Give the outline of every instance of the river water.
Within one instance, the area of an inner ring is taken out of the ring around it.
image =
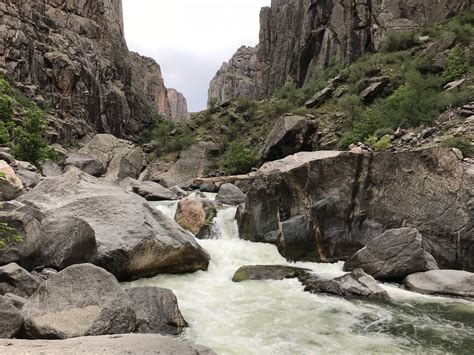
[[[324,354],[333,353],[356,354],[419,353],[442,354],[474,354],[474,302],[462,299],[427,296],[406,291],[394,285],[383,285],[395,301],[388,303],[346,299],[324,295],[314,295],[304,292],[302,286],[296,279],[280,281],[250,281],[236,284],[231,281],[234,272],[243,265],[272,264],[289,265],[273,245],[247,242],[239,239],[235,218],[236,208],[226,208],[218,213],[213,226],[219,233],[219,239],[198,241],[211,256],[209,271],[183,275],[165,275],[137,281],[127,285],[132,287],[145,286],[165,287],[173,290],[177,296],[180,309],[190,326],[181,337],[209,347],[221,354]],[[305,267],[324,277],[336,277],[342,275],[342,264],[297,263],[290,265]],[[153,205],[173,219],[176,209],[176,202],[160,202]]]

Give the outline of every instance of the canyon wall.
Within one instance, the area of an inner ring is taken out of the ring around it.
[[[223,64],[211,82],[208,94],[209,100],[217,100],[217,102],[223,102],[236,99],[240,97],[252,99],[256,97],[256,86],[255,79],[256,71],[257,49],[254,47],[241,46],[229,61]]]
[[[169,103],[170,107],[170,114],[169,116],[172,121],[177,123],[181,123],[188,119],[190,115],[189,114],[187,105],[187,101],[183,94],[175,89],[169,88],[171,89],[167,89],[167,99]]]
[[[87,138],[96,133],[110,133],[118,137],[134,139],[150,126],[152,111],[158,111],[169,118],[170,112],[167,94],[159,66],[152,60],[129,52],[124,35],[124,26],[121,0],[99,0],[95,1],[73,0],[51,0],[37,1],[15,0],[0,0],[0,72],[14,79],[25,93],[39,102],[47,102],[50,107],[50,130],[56,130],[58,139],[72,141]]]
[[[262,8],[260,15],[260,33],[255,65],[255,70],[245,77],[246,85],[255,89],[253,98],[267,98],[291,80],[301,86],[308,82],[318,70],[338,62],[351,62],[365,53],[379,50],[386,35],[392,31],[406,30],[443,20],[458,13],[463,9],[472,4],[472,0],[272,0],[271,6]],[[209,97],[217,97],[222,101],[242,96],[241,91],[233,89],[242,81],[240,71],[235,69],[234,56],[229,63],[223,66],[211,83]]]

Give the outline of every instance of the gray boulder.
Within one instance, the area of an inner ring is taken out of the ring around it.
[[[174,292],[168,289],[153,287],[140,287],[128,289],[127,292],[131,299],[137,316],[138,325],[136,331],[140,333],[154,333],[166,335],[177,335],[184,331],[184,328],[187,327],[187,323],[184,319],[178,307],[178,302]]]
[[[30,189],[33,188],[39,184],[42,178],[40,174],[33,171],[31,171],[23,169],[19,169],[16,173],[16,174],[21,181],[22,181],[23,185],[26,189]]]
[[[314,276],[302,280],[302,282],[305,287],[305,291],[312,293],[324,293],[336,295],[344,297],[360,297],[381,300],[390,300],[390,296],[388,294],[376,281],[372,276],[368,275],[361,269],[355,269],[352,273],[330,280],[322,280]]]
[[[400,280],[410,274],[439,268],[431,255],[425,251],[421,234],[415,228],[401,228],[399,229],[389,230],[371,241],[364,247],[347,260],[344,265],[344,271],[350,271],[361,268],[367,273],[377,279],[388,280]]]
[[[227,183],[222,185],[216,197],[216,202],[224,204],[237,206],[245,202],[245,195],[239,188],[232,184]]]
[[[153,208],[140,196],[86,174],[74,168],[59,177],[46,179],[35,189],[22,196],[21,201],[35,207],[45,215],[44,223],[58,240],[55,245],[59,246],[63,243],[68,246],[68,252],[56,254],[62,265],[49,265],[58,267],[73,262],[79,262],[73,258],[78,250],[78,257],[93,258],[93,263],[108,270],[121,280],[127,280],[153,276],[159,273],[181,273],[207,269],[209,256],[188,233],[159,211]],[[97,251],[93,250],[92,234],[95,236]],[[46,266],[42,264],[34,266]]]
[[[9,293],[17,295],[26,298],[32,295],[37,289],[42,280],[39,278],[34,276],[24,269],[15,263],[11,263],[0,267],[0,294],[5,294]]]
[[[279,280],[304,277],[308,275],[309,270],[301,268],[287,266],[281,265],[250,265],[248,266],[244,266],[238,269],[235,273],[233,277],[233,282],[239,282],[251,280]]]
[[[264,146],[261,151],[261,159],[264,161],[271,161],[284,158],[289,155],[305,150],[312,151],[315,145],[314,138],[318,126],[315,120],[307,117],[291,115],[287,115],[281,117],[275,124],[272,130],[267,137]]]
[[[104,171],[107,176],[122,179],[129,177],[137,178],[146,165],[146,157],[142,149],[131,142],[117,138],[109,134],[98,134],[84,147],[78,152],[92,156],[100,163]]]
[[[331,98],[334,91],[334,87],[330,86],[328,86],[316,93],[306,104],[306,108],[310,109],[319,107],[320,106],[325,102]]]
[[[8,338],[12,338],[17,334],[21,327],[23,323],[23,318],[19,310],[16,308],[7,300],[2,296],[0,296],[0,339]]]
[[[136,328],[136,316],[131,300],[113,275],[100,268],[90,264],[81,264],[72,266],[56,274],[40,285],[36,293],[28,299],[22,310],[25,320],[24,326],[26,335],[30,338],[37,339],[63,339],[84,336],[89,336],[130,333]]]
[[[417,273],[407,276],[403,283],[410,290],[417,292],[428,294],[433,294],[454,296],[467,297],[474,297],[474,273],[456,270],[432,270],[427,272]]]
[[[127,178],[121,181],[119,185],[124,188],[137,194],[149,201],[154,201],[177,200],[179,196],[174,192],[166,188],[155,182],[149,181],[142,182],[131,178]]]
[[[216,353],[208,348],[187,342],[183,342],[173,338],[154,334],[128,334],[124,335],[103,336],[91,337],[92,336],[61,340],[14,340],[0,341],[0,353],[6,355],[15,355],[20,354],[24,355],[51,354],[104,354],[125,355],[136,354],[159,355],[169,354],[192,355],[213,355]]]
[[[47,177],[54,177],[59,176],[62,174],[62,170],[60,166],[51,160],[47,159],[43,164],[42,169],[42,174]]]
[[[4,299],[9,302],[16,308],[20,310],[22,309],[27,300],[26,298],[19,296],[15,294],[9,293],[5,293],[7,294],[3,295]]]
[[[66,156],[64,164],[66,171],[72,167],[77,168],[81,170],[90,175],[98,177],[103,175],[105,171],[103,166],[100,161],[93,156],[88,154],[80,153],[70,153]]]

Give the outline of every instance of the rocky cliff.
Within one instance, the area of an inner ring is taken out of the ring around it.
[[[208,94],[209,100],[215,99],[219,102],[223,102],[241,97],[245,98],[254,99],[256,95],[256,59],[257,49],[254,47],[241,46],[229,61],[223,64],[211,82]]]
[[[175,89],[167,89],[167,98],[170,108],[170,112],[169,116],[172,121],[179,123],[183,122],[189,118],[189,114],[187,105],[187,101],[183,94]]]
[[[262,8],[260,16],[260,36],[255,62],[253,56],[251,62],[240,49],[229,63],[225,63],[211,83],[209,97],[216,97],[222,101],[242,96],[256,98],[268,97],[291,80],[301,86],[308,82],[319,69],[338,62],[351,62],[367,52],[379,50],[386,35],[392,31],[406,30],[439,21],[454,15],[471,3],[470,0],[310,0],[272,0],[271,6]],[[251,65],[250,75],[242,74]]]
[[[41,101],[49,103],[53,119],[50,126],[57,130],[59,138],[68,141],[89,137],[96,132],[110,133],[120,137],[136,138],[150,125],[151,111],[158,110],[167,116],[170,112],[167,96],[159,66],[151,60],[129,53],[124,36],[121,0],[82,1],[78,0],[63,1],[55,0],[34,1],[12,0],[0,0],[0,71],[13,78],[27,95]]]

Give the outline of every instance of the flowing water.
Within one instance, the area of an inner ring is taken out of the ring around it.
[[[220,354],[325,354],[329,353],[362,354],[397,353],[474,354],[474,302],[460,299],[427,296],[409,292],[392,285],[383,285],[395,301],[389,304],[365,301],[349,301],[339,297],[308,294],[296,279],[280,281],[251,281],[235,284],[231,280],[234,273],[240,266],[258,264],[288,264],[273,245],[247,242],[239,239],[234,208],[226,208],[218,213],[214,226],[220,234],[219,239],[198,241],[212,255],[208,271],[184,275],[165,275],[137,281],[127,285],[132,287],[151,286],[170,288],[176,293],[181,311],[190,325],[182,337],[211,348]],[[306,267],[323,277],[336,277],[342,275],[342,264],[297,263],[290,265]],[[176,209],[176,202],[161,202],[154,205],[173,219]]]

